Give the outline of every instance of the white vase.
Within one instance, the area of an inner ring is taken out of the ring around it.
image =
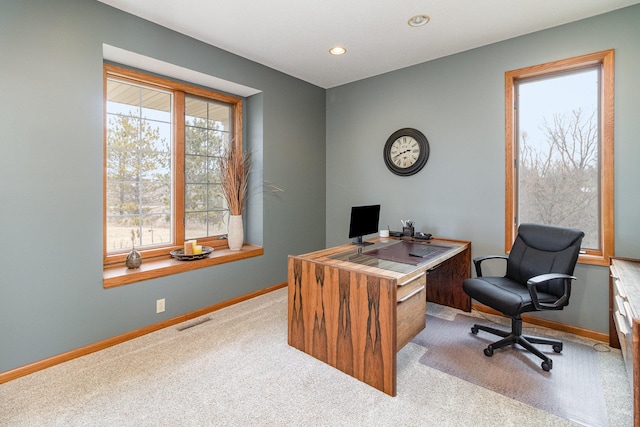
[[[228,232],[227,236],[229,249],[234,250],[241,250],[244,240],[243,224],[243,220],[242,215],[230,215],[229,219]]]

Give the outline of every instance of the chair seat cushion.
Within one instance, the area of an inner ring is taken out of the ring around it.
[[[463,282],[463,290],[472,298],[481,303],[499,311],[508,316],[513,317],[520,313],[532,311],[536,310],[532,303],[530,294],[527,287],[522,285],[517,282],[505,277],[479,277],[467,279]],[[538,292],[539,302],[554,302],[557,298],[556,296]]]

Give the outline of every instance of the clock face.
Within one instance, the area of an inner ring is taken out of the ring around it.
[[[420,171],[425,165],[429,156],[429,147],[427,139],[420,131],[410,128],[404,128],[393,133],[388,139],[385,145],[383,154],[385,163],[391,172],[397,175],[404,176],[410,176]]]
[[[390,150],[391,160],[397,167],[405,169],[415,164],[419,157],[421,149],[418,143],[412,136],[403,136],[392,142]]]

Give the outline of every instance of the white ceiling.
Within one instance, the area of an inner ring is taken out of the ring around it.
[[[638,0],[268,0],[98,0],[104,3],[324,88],[329,88],[452,54],[636,4]],[[407,26],[408,19],[417,14],[428,14],[432,20],[425,26],[416,28]],[[337,44],[348,49],[345,55],[333,56],[327,51]]]

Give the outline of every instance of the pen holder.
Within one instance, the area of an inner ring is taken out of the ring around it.
[[[414,235],[414,228],[413,226],[411,227],[403,227],[403,234],[404,236],[413,237]]]

